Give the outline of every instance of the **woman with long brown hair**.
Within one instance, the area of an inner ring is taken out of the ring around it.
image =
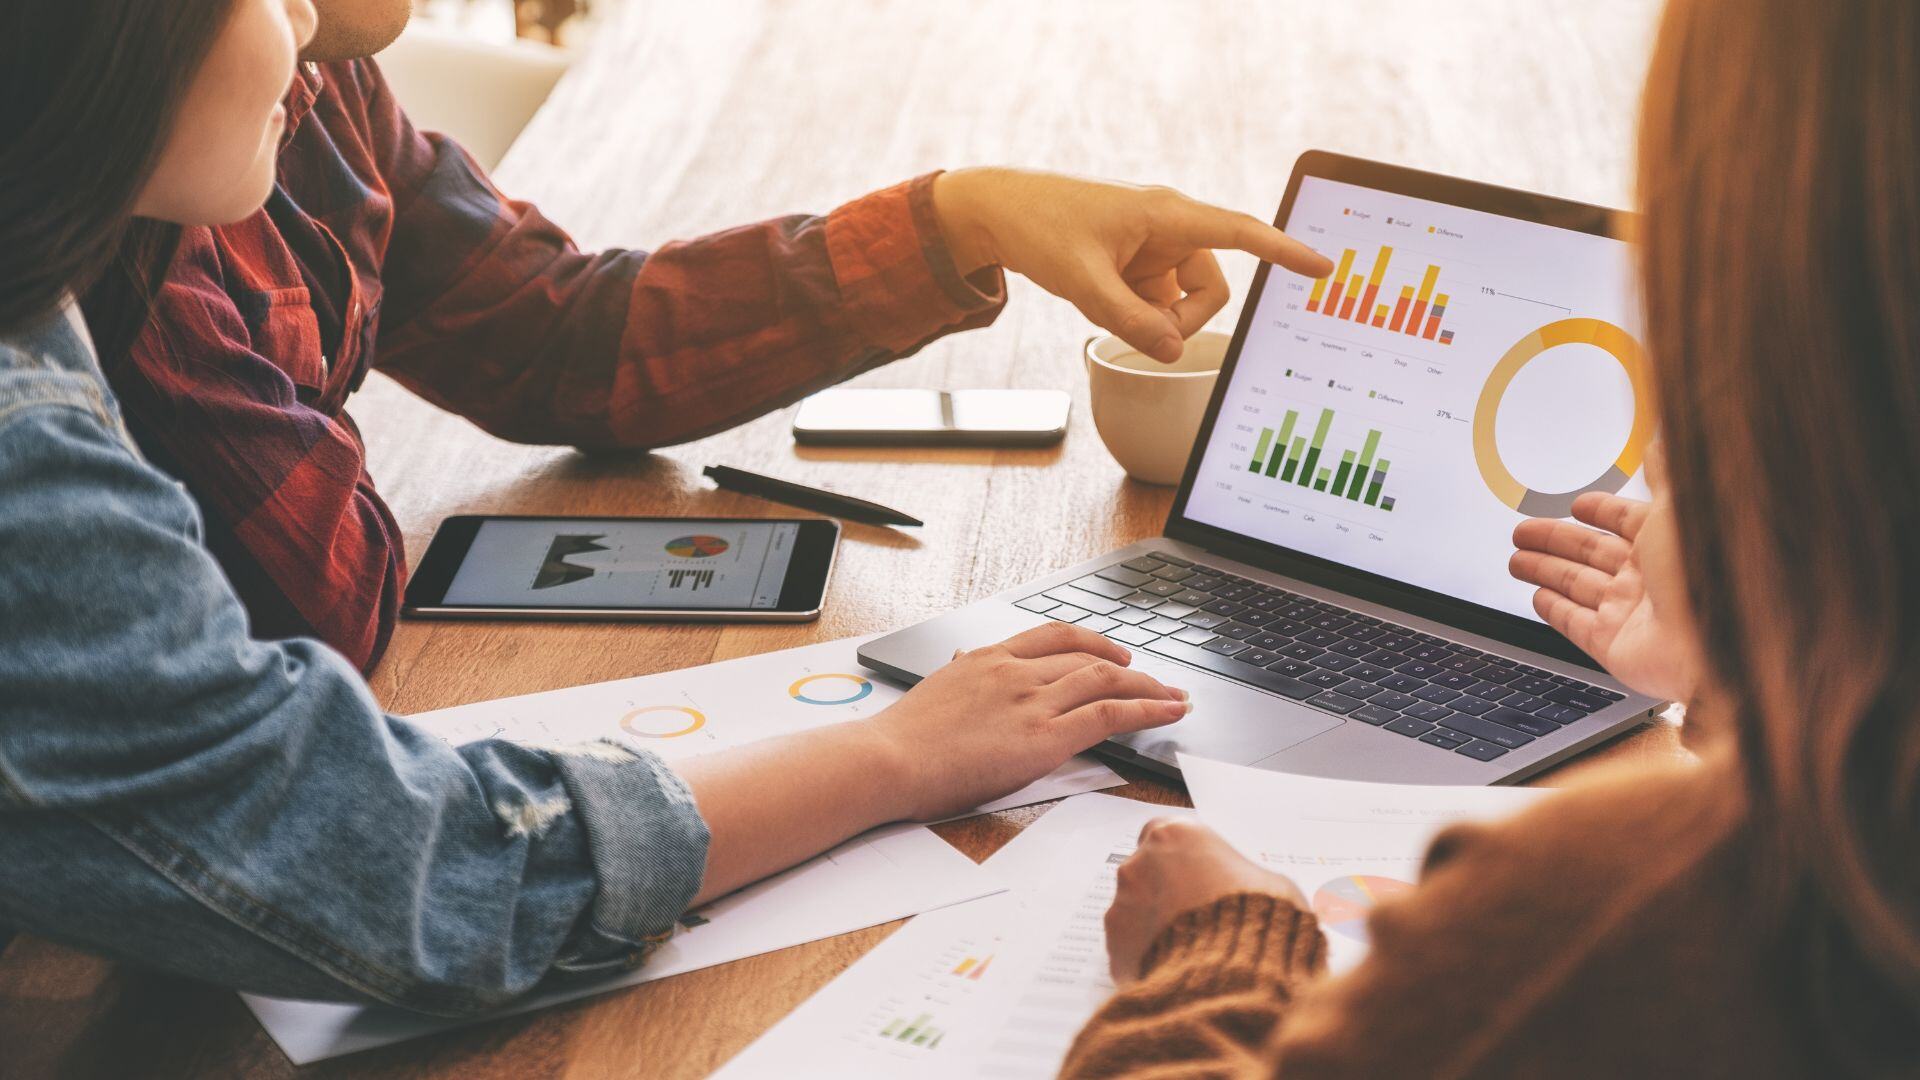
[[[1172,822],[1149,827],[1107,921],[1114,973],[1126,986],[1080,1036],[1067,1076],[1683,1076],[1915,1075],[1920,1067],[1920,527],[1920,135],[1920,7],[1909,0],[1673,0],[1663,22],[1645,99],[1640,156],[1644,288],[1668,470],[1651,507],[1595,494],[1575,509],[1589,526],[1531,521],[1517,532],[1516,574],[1539,586],[1538,611],[1629,684],[1692,703],[1688,721],[1715,736],[1697,767],[1612,772],[1503,825],[1452,830],[1434,845],[1421,888],[1375,914],[1370,958],[1346,978],[1323,979],[1321,933],[1286,880],[1244,861],[1204,828]]]

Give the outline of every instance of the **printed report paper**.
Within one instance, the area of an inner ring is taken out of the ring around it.
[[[847,639],[672,672],[468,705],[416,715],[411,720],[455,743],[495,737],[535,743],[566,743],[608,737],[653,751],[670,761],[824,724],[870,717],[904,694],[862,671],[854,656],[863,639]],[[783,873],[707,905],[683,920],[682,930],[638,971],[533,996],[500,1015],[522,1012],[829,937],[994,893],[1002,887],[995,878],[921,825],[900,825],[877,830]],[[240,996],[296,1065],[423,1036],[474,1021],[444,1021],[395,1010]],[[1120,777],[1091,759],[1076,758],[1026,789],[981,807],[975,813],[1019,806],[1120,784]]]

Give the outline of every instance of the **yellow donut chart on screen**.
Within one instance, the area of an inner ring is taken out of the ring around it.
[[[701,729],[707,721],[704,714],[687,706],[658,705],[635,709],[621,718],[620,727],[631,735],[643,738],[669,739],[688,735]],[[656,717],[650,721],[643,718]]]
[[[1473,421],[1473,446],[1477,465],[1489,489],[1500,501],[1526,516],[1567,517],[1577,496],[1590,491],[1618,492],[1641,467],[1653,427],[1649,374],[1644,349],[1627,331],[1603,320],[1585,317],[1564,319],[1539,328],[1514,344],[1495,366],[1480,394]],[[1512,379],[1526,364],[1552,348],[1571,344],[1592,344],[1615,358],[1629,377],[1634,399],[1634,418],[1625,445],[1616,460],[1593,481],[1567,492],[1540,492],[1519,482],[1500,458],[1495,438],[1496,416]]]

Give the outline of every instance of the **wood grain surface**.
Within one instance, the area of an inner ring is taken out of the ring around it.
[[[499,183],[570,227],[584,246],[650,246],[786,211],[817,210],[930,169],[980,163],[1020,164],[1176,186],[1195,196],[1271,216],[1295,155],[1316,146],[1618,206],[1628,202],[1634,112],[1658,6],[1653,0],[1338,0],[1048,1],[712,0],[703,4],[624,3],[501,167]],[[1018,281],[1000,322],[860,379],[865,386],[1057,386],[1075,394],[1072,430],[1057,450],[887,452],[796,448],[783,411],[704,441],[652,454],[600,457],[500,442],[375,376],[350,406],[367,438],[373,471],[417,557],[438,521],[451,513],[781,515],[782,508],[710,488],[698,469],[719,462],[867,496],[925,518],[929,527],[909,532],[850,525],[824,617],[814,625],[701,627],[403,622],[371,682],[386,707],[400,713],[653,672],[909,624],[1027,578],[1159,532],[1172,492],[1128,482],[1093,432],[1077,352],[1090,327],[1069,307]],[[21,1076],[696,1077],[711,1071],[890,932],[883,927],[296,1071],[231,994],[23,937],[0,956],[0,1075]],[[982,859],[1043,811],[1028,807],[940,827],[942,836]],[[1681,753],[1674,724],[1662,722],[1632,734],[1586,759],[1669,758]],[[1178,788],[1139,776],[1120,795],[1179,804]],[[1224,259],[1238,295],[1252,274],[1250,258]]]

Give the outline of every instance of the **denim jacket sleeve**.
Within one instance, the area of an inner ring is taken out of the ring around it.
[[[656,757],[609,743],[543,749],[490,740],[457,748],[379,709],[346,660],[315,641],[252,641],[242,609],[202,545],[195,504],[130,448],[94,364],[58,363],[0,341],[0,923],[238,989],[282,996],[385,1003],[448,1016],[496,1007],[556,972],[637,964],[699,889],[708,834],[685,786]]]

